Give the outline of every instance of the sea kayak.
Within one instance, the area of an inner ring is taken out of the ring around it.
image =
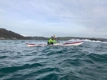
[[[74,46],[80,45],[84,42],[82,41],[79,41],[75,42],[67,42],[61,45],[64,46],[69,46],[76,45]]]
[[[40,46],[47,46],[47,44],[33,44],[27,43],[28,48],[29,47]]]
[[[82,41],[79,41],[75,42],[67,42],[62,44],[58,43],[52,45],[50,46],[73,46],[74,45],[75,46],[80,45],[84,42]],[[42,46],[49,46],[51,45],[44,44],[33,44],[27,43],[28,48],[29,47]]]

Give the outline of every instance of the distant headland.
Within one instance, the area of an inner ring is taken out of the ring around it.
[[[0,40],[48,40],[48,38],[47,37],[37,36],[32,36],[34,37],[28,36],[26,37],[12,31],[2,28],[0,28]],[[107,41],[107,39],[103,38],[95,38],[81,37],[57,37],[59,41],[60,40],[64,40],[77,39],[86,39],[98,41],[105,41],[103,42]]]

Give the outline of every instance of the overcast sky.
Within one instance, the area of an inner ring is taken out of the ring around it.
[[[52,35],[61,36],[67,36],[86,37],[100,37],[107,38],[107,0],[0,0],[0,27],[8,29],[25,36],[29,35],[32,36],[43,36],[48,37]]]

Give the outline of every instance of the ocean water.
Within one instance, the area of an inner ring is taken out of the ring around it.
[[[25,40],[0,40],[0,80],[107,80],[107,43],[99,42],[85,41],[82,45],[76,46],[54,46],[36,47],[28,47],[27,48],[26,43],[45,43],[46,41]]]

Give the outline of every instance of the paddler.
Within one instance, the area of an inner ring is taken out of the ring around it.
[[[56,36],[54,34],[48,41],[48,45],[52,45],[56,43],[57,43]]]

